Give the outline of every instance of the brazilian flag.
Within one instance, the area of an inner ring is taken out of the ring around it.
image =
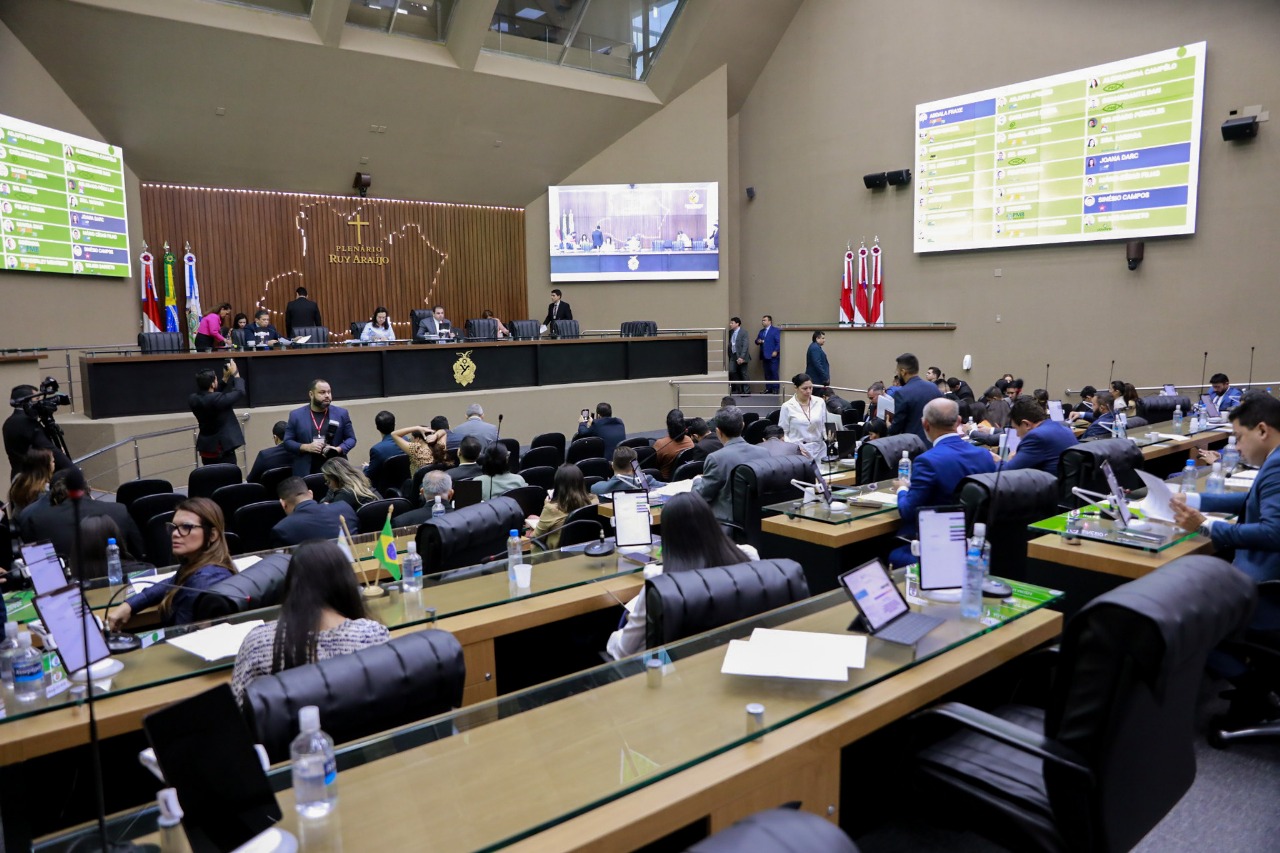
[[[401,572],[392,529],[390,514],[388,514],[383,528],[379,535],[376,557],[381,567],[387,571],[398,582],[401,578]]]

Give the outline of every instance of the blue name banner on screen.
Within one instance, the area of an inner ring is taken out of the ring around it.
[[[549,217],[550,275],[552,282],[715,280],[719,275],[718,182],[693,182],[685,183],[592,185],[549,187]]]
[[[915,253],[1190,234],[1195,230],[1206,42],[1200,42],[1125,60],[917,105],[914,124],[916,158],[913,245]]]

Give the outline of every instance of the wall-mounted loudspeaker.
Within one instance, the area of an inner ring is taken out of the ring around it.
[[[1233,116],[1224,122],[1221,127],[1222,138],[1227,141],[1237,141],[1255,138],[1258,130],[1258,121],[1257,116]]]
[[[1145,243],[1140,241],[1128,241],[1126,245],[1126,251],[1129,271],[1135,271],[1142,261],[1144,257]]]
[[[354,178],[352,188],[358,191],[360,197],[365,197],[371,185],[371,175],[367,173],[356,172]]]
[[[748,186],[746,189],[746,194],[748,201],[753,201],[756,196],[756,192],[754,186]]]
[[[911,172],[908,168],[886,172],[886,178],[889,185],[900,186],[909,184],[911,180]]]
[[[883,188],[887,185],[888,181],[886,173],[882,172],[865,175],[863,179],[867,189],[879,189]]]

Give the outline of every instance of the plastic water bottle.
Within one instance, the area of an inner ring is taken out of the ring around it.
[[[317,706],[304,706],[299,713],[300,734],[291,742],[292,778],[296,810],[305,817],[312,818],[325,816],[332,810],[337,800],[336,778],[337,774],[333,740],[320,729],[319,710]]]
[[[903,450],[898,466],[898,478],[910,482],[912,463],[908,451]]]
[[[1223,474],[1221,462],[1214,462],[1207,480],[1205,489],[1205,493],[1211,495],[1224,494],[1226,490],[1225,485],[1225,475]]]
[[[1173,428],[1174,433],[1179,434],[1183,434],[1184,419],[1180,404],[1175,406],[1172,418]]]
[[[32,647],[32,640],[29,631],[21,631],[18,635],[19,650],[13,661],[13,684],[15,697],[18,701],[30,703],[38,700],[44,693],[43,655]]]
[[[1119,411],[1115,413],[1114,422],[1115,432],[1116,438],[1127,438],[1127,414]]]
[[[1240,453],[1236,443],[1236,436],[1232,435],[1228,438],[1228,442],[1221,455],[1221,463],[1225,476],[1230,476],[1238,466],[1240,462]]]
[[[976,619],[982,615],[982,595],[986,572],[986,566],[984,557],[985,539],[985,524],[975,522],[973,534],[968,543],[966,566],[961,594],[961,614],[963,618]]]
[[[508,581],[513,584],[516,580],[515,571],[515,566],[523,562],[522,542],[518,530],[514,529],[509,531],[509,537],[507,541],[508,573]]]
[[[1197,425],[1197,430],[1202,432],[1208,430],[1209,426],[1207,408],[1203,406],[1200,408]]]
[[[434,518],[442,516],[446,514],[447,510],[443,503],[443,499],[441,495],[436,495],[434,501],[431,512],[431,517]]]
[[[13,669],[13,661],[20,651],[17,637],[19,625],[15,622],[6,622],[4,626],[4,639],[0,643],[0,681],[6,687],[12,688],[14,680]]]
[[[1184,494],[1190,494],[1197,491],[1196,462],[1189,459],[1186,463],[1183,470],[1181,481],[1181,492]]]
[[[423,576],[423,561],[417,550],[416,541],[410,541],[407,546],[407,551],[401,559],[402,591],[407,592],[415,592],[422,590]]]
[[[124,579],[119,547],[114,538],[108,538],[106,549],[106,565],[108,582],[110,586],[119,586],[123,584]]]

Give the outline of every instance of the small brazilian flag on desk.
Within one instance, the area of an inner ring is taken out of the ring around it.
[[[390,515],[388,514],[383,528],[379,535],[377,547],[376,557],[381,567],[387,571],[398,582],[401,578],[401,573],[394,538]]]

